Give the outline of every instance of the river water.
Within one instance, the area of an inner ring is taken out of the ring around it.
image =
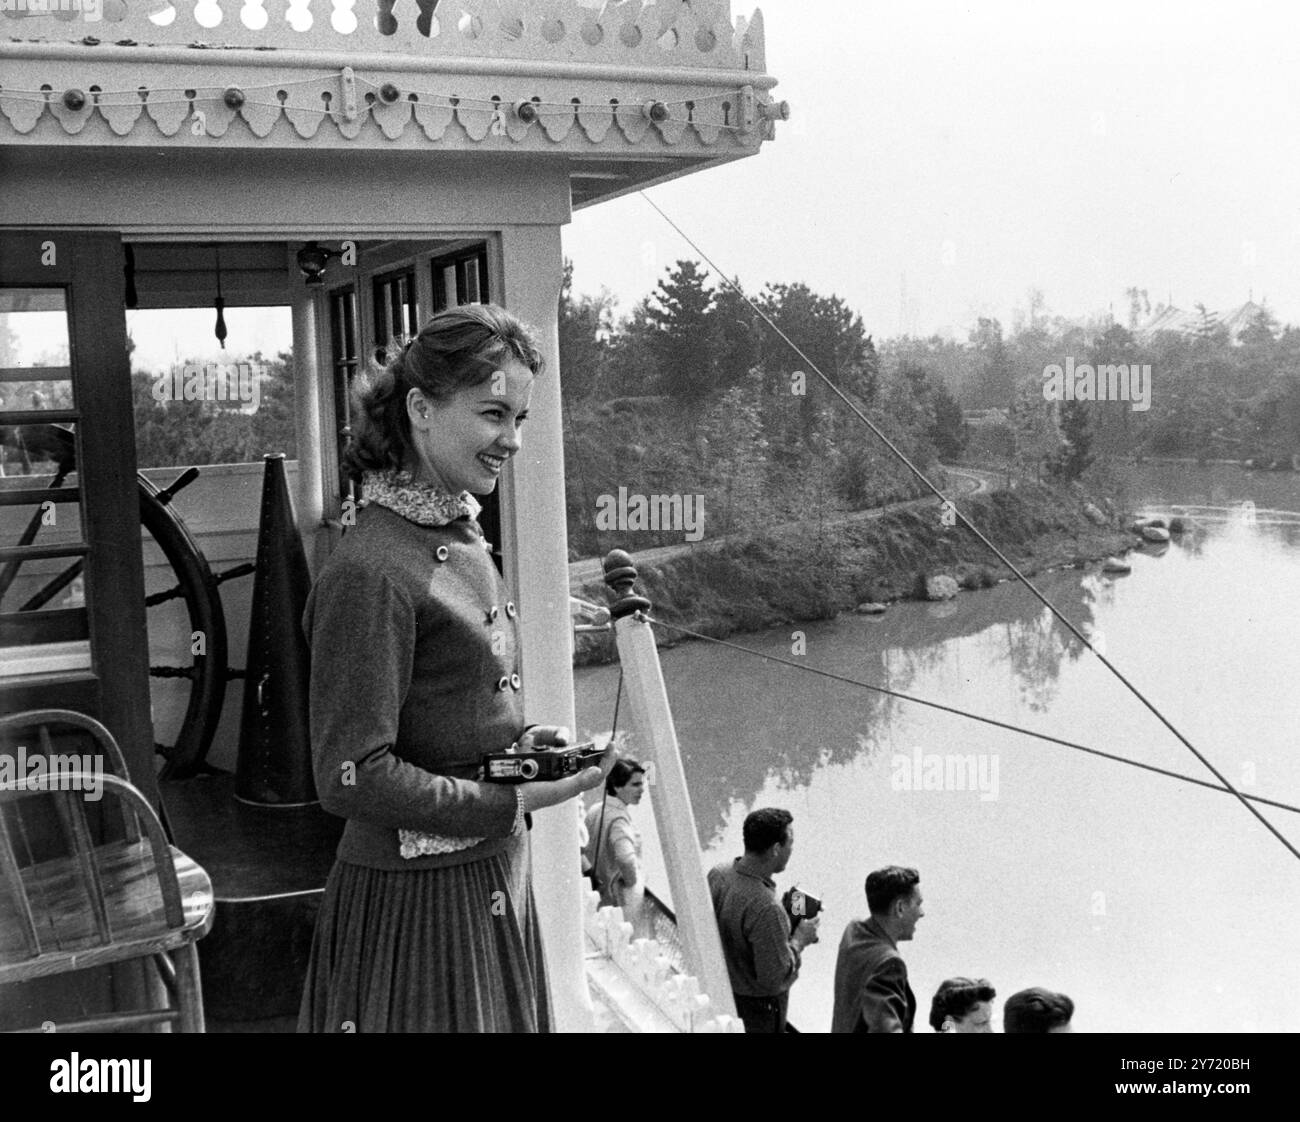
[[[758,806],[782,806],[794,815],[796,850],[777,888],[797,883],[825,899],[821,942],[805,952],[803,973],[791,993],[791,1020],[804,1031],[829,1030],[836,947],[846,921],[865,915],[865,873],[888,863],[918,868],[926,913],[904,953],[919,1006],[916,1031],[926,1031],[929,1002],[940,980],[955,975],[986,977],[996,986],[995,1028],[1004,997],[1031,984],[1064,991],[1076,1001],[1075,1031],[1300,1031],[1300,864],[1234,797],[695,641],[661,654],[706,866],[740,854],[743,817]],[[1199,530],[1159,555],[1135,551],[1131,576],[1102,577],[1095,567],[1043,575],[1039,586],[1233,783],[1244,791],[1300,805],[1300,476],[1249,474],[1230,466],[1149,465],[1134,474],[1127,497],[1156,511],[1181,502],[1199,510]],[[879,619],[853,616],[733,638],[747,647],[1205,779],[1205,768],[1020,586],[1006,584],[940,605],[899,604]],[[578,725],[585,736],[610,732],[618,669],[603,667],[577,671]],[[649,799],[635,814],[643,833],[650,887],[667,889]],[[1300,814],[1264,806],[1265,815],[1300,849]],[[624,751],[637,754],[634,729]]]

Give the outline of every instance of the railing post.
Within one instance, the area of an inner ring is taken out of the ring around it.
[[[679,933],[689,972],[695,975],[710,1000],[713,1013],[735,1016],[735,1007],[712,904],[702,866],[702,857],[679,748],[652,629],[644,614],[651,603],[633,592],[636,571],[628,554],[617,549],[606,556],[604,569],[619,656],[639,746],[644,745],[642,762],[653,764],[654,787],[651,802],[663,851]]]

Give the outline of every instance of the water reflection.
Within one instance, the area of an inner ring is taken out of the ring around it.
[[[719,834],[731,803],[749,804],[772,779],[785,789],[805,785],[818,768],[895,750],[894,733],[908,702],[724,648],[694,642],[665,653],[663,667],[687,771],[691,778],[696,818],[702,844],[709,845]],[[1014,683],[1017,695],[1031,712],[1048,709],[1063,662],[1076,660],[1084,649],[1025,589],[1008,584],[954,602],[951,612],[934,611],[934,605],[908,605],[882,617],[853,617],[754,634],[735,639],[746,648],[870,684],[948,704],[951,699],[916,688],[941,673],[962,673],[961,639],[989,633],[989,658],[965,671]],[[583,736],[609,732],[617,674],[606,667],[577,671],[578,719]],[[1093,626],[1098,584],[1072,572],[1047,577],[1041,587],[1086,635]],[[637,753],[635,736],[628,737],[627,751]]]
[[[663,662],[706,862],[740,852],[740,821],[756,805],[784,805],[795,814],[800,840],[784,885],[796,879],[828,900],[823,944],[805,955],[805,973],[792,995],[792,1018],[814,1032],[827,1027],[835,942],[844,922],[863,911],[861,879],[870,868],[896,861],[921,868],[929,916],[907,955],[923,1005],[941,978],[956,974],[991,977],[1002,996],[1028,985],[1048,985],[1076,997],[1080,1031],[1300,1029],[1293,998],[1300,989],[1300,886],[1291,857],[1231,798],[710,645],[692,643],[664,653]],[[1233,781],[1258,794],[1300,803],[1299,696],[1288,684],[1300,678],[1300,541],[1295,524],[1262,513],[1283,509],[1274,495],[1257,499],[1255,525],[1228,516],[1174,542],[1162,556],[1135,550],[1132,576],[1115,580],[1092,571],[1049,574],[1039,584]],[[737,638],[748,647],[1191,774],[1203,774],[1181,745],[1021,588],[1008,584],[945,605],[898,604],[884,618],[851,617]],[[958,753],[999,766],[997,798],[972,790],[899,789],[896,762]],[[609,730],[617,670],[602,668],[578,672],[578,724],[585,731]],[[1274,810],[1268,814],[1291,839],[1300,839],[1300,817]],[[1153,487],[1151,503],[1193,502],[1193,496]],[[1232,925],[1205,921],[1230,907]],[[1217,963],[1213,984],[1206,982],[1205,963]]]

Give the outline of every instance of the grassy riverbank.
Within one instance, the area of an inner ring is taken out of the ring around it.
[[[920,596],[919,582],[926,576],[949,574],[964,589],[986,588],[1009,576],[1004,566],[963,526],[944,527],[937,505],[892,511],[878,517],[818,527],[815,523],[729,540],[712,550],[699,549],[668,561],[639,568],[638,590],[651,600],[655,617],[716,637],[799,621],[826,619],[865,602],[887,602]],[[1107,513],[1105,524],[1099,526],[1084,513],[1088,497],[1071,490],[1023,482],[1013,490],[996,490],[958,501],[959,510],[1025,572],[1032,573],[1103,558],[1138,543],[1106,503],[1097,504]],[[580,635],[574,662],[579,665],[610,661],[614,655],[611,635]],[[585,582],[578,595],[597,603],[607,603],[602,581]]]

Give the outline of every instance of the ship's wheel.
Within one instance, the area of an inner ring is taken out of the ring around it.
[[[199,476],[199,469],[191,466],[161,491],[142,474],[137,475],[141,522],[163,554],[177,581],[173,587],[146,597],[147,609],[180,597],[188,616],[190,635],[202,635],[203,640],[185,649],[191,665],[150,667],[151,677],[189,680],[190,692],[182,722],[173,745],[154,745],[165,760],[159,778],[184,779],[201,771],[220,719],[228,678],[243,676],[227,666],[228,638],[219,589],[221,582],[251,573],[255,566],[246,563],[215,576],[200,548],[171,502],[175,495]],[[54,469],[48,487],[59,488],[76,470],[75,436],[70,429],[47,423],[17,426],[1,430],[4,446],[16,450],[27,472],[47,461]],[[0,610],[38,613],[81,576],[83,565],[80,559],[52,577],[16,607],[4,604],[23,561],[14,558],[0,568]],[[38,616],[33,615],[33,626],[24,633],[25,640],[36,645],[59,637],[43,633]],[[31,545],[42,527],[42,510],[33,515],[18,544]]]

